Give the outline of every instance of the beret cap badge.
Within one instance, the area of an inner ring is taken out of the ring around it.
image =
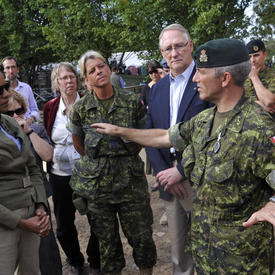
[[[201,54],[199,60],[199,61],[203,63],[203,62],[207,62],[208,60],[208,56],[206,54],[206,50],[204,49],[201,50]]]
[[[254,45],[253,48],[254,51],[259,51],[259,47],[256,45]]]

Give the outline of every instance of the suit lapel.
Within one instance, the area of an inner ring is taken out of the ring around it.
[[[165,125],[164,126],[167,130],[170,126],[170,81],[169,76],[165,76],[167,77],[167,81],[164,83],[162,91],[163,94],[159,97],[162,101],[160,106],[159,107],[160,113],[161,111],[161,116],[159,117],[162,117]]]
[[[179,108],[177,118],[177,123],[181,121],[182,121],[186,111],[197,91],[196,90],[196,83],[192,82],[192,79],[195,73],[196,68],[194,66],[194,68],[186,86],[181,102]]]

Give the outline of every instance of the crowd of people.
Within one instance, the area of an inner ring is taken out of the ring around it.
[[[62,262],[52,226],[48,198],[52,196],[56,226],[56,237],[65,255],[69,269],[68,274],[83,274],[85,258],[81,251],[75,221],[76,210],[87,217],[90,235],[86,250],[90,274],[119,275],[125,266],[124,253],[119,231],[120,226],[133,250],[133,257],[140,275],[152,275],[157,261],[157,251],[152,235],[153,214],[150,202],[150,195],[142,161],[139,155],[143,145],[156,179],[154,190],[158,190],[165,207],[171,248],[172,275],[245,274],[272,274],[274,267],[275,181],[275,70],[265,65],[266,51],[264,43],[260,40],[252,40],[246,45],[237,39],[229,38],[211,40],[198,47],[193,55],[193,42],[187,29],[179,24],[171,24],[163,29],[159,37],[159,49],[163,58],[161,62],[152,59],[146,64],[150,81],[143,89],[140,97],[125,88],[125,82],[117,73],[117,68],[110,68],[105,58],[97,51],[89,50],[81,56],[78,63],[85,93],[80,92],[80,78],[75,67],[71,63],[61,62],[52,69],[51,86],[57,97],[47,102],[43,110],[43,124],[39,123],[40,115],[30,86],[18,80],[19,68],[16,58],[9,56],[2,59],[0,77],[0,275],[62,275]],[[43,161],[47,163],[47,174],[42,165]]]

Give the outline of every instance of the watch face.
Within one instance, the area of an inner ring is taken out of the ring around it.
[[[274,204],[275,202],[275,196],[272,196],[269,200],[273,202]]]

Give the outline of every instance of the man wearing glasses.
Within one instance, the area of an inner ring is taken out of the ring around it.
[[[39,120],[39,114],[40,116],[39,110],[36,103],[32,89],[27,83],[22,82],[18,80],[19,68],[17,62],[15,58],[11,56],[8,56],[4,57],[1,63],[2,63],[6,77],[6,79],[10,81],[10,84],[11,88],[17,91],[24,96],[25,99],[28,104],[28,109],[25,115],[26,118],[29,124],[31,124],[34,122]]]
[[[181,24],[172,24],[163,29],[159,37],[159,45],[160,51],[167,64],[170,69],[170,73],[155,84],[150,91],[149,104],[145,129],[156,128],[167,129],[179,122],[183,121],[187,121],[201,111],[209,107],[210,104],[200,99],[196,89],[196,85],[192,80],[195,70],[195,65],[191,55],[193,50],[193,43],[187,30]],[[185,246],[187,239],[187,233],[189,229],[189,216],[187,211],[191,208],[191,186],[187,192],[181,183],[184,179],[183,170],[180,163],[181,157],[181,153],[176,153],[174,148],[168,149],[158,149],[146,147],[146,152],[149,159],[156,174],[161,173],[161,176],[168,182],[178,182],[170,187],[168,191],[164,191],[163,187],[159,187],[160,194],[160,198],[164,200],[168,222],[168,230],[170,235],[171,245],[171,257],[173,264],[173,275],[188,274],[193,274],[193,264],[191,255],[185,252]]]

